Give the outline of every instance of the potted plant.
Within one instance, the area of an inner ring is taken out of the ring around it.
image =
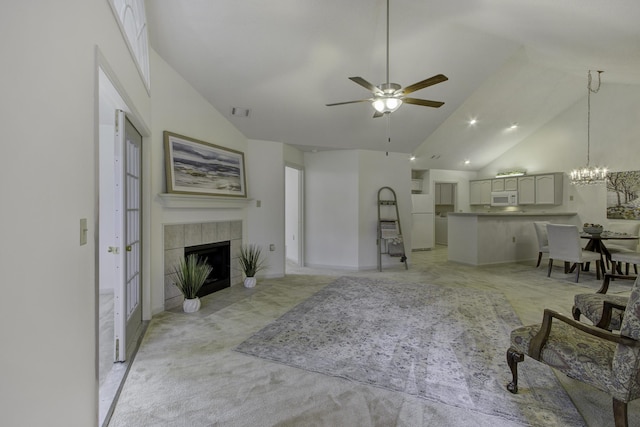
[[[212,269],[210,265],[206,263],[206,258],[202,261],[196,254],[193,254],[181,259],[178,265],[174,267],[173,274],[176,287],[180,290],[184,297],[183,308],[184,312],[189,313],[195,312],[199,310],[201,303],[197,295],[207,278]]]
[[[255,276],[257,272],[265,268],[266,268],[265,262],[262,255],[260,246],[250,244],[241,246],[239,254],[239,260],[240,266],[246,277],[244,281],[244,286],[248,288],[253,288],[256,284],[256,280]]]

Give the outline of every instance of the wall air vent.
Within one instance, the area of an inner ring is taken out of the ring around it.
[[[231,115],[235,117],[249,117],[250,113],[250,109],[246,108],[232,107],[231,111]]]

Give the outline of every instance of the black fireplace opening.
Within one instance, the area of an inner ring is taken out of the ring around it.
[[[184,250],[184,256],[186,257],[192,254],[196,254],[202,259],[206,258],[206,262],[213,268],[204,284],[197,294],[198,297],[202,297],[226,288],[230,287],[230,241],[223,241],[209,244],[185,247]]]

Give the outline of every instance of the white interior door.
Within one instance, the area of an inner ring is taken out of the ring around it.
[[[285,238],[286,258],[290,261],[298,265],[304,265],[303,256],[303,213],[302,209],[303,191],[302,170],[287,166],[285,166]]]
[[[116,144],[114,165],[115,169],[115,212],[116,272],[118,280],[114,290],[114,313],[115,361],[123,361],[127,359],[129,349],[133,348],[131,341],[136,337],[136,331],[142,326],[141,299],[141,194],[141,166],[142,136],[126,118],[123,110],[116,113]]]

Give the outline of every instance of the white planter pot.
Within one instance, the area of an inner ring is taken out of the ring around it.
[[[244,286],[247,288],[252,288],[256,286],[257,281],[255,277],[246,277],[244,281]]]
[[[200,309],[201,305],[201,302],[199,298],[194,298],[196,299],[185,299],[183,303],[183,309],[185,313],[192,313],[196,312]]]

